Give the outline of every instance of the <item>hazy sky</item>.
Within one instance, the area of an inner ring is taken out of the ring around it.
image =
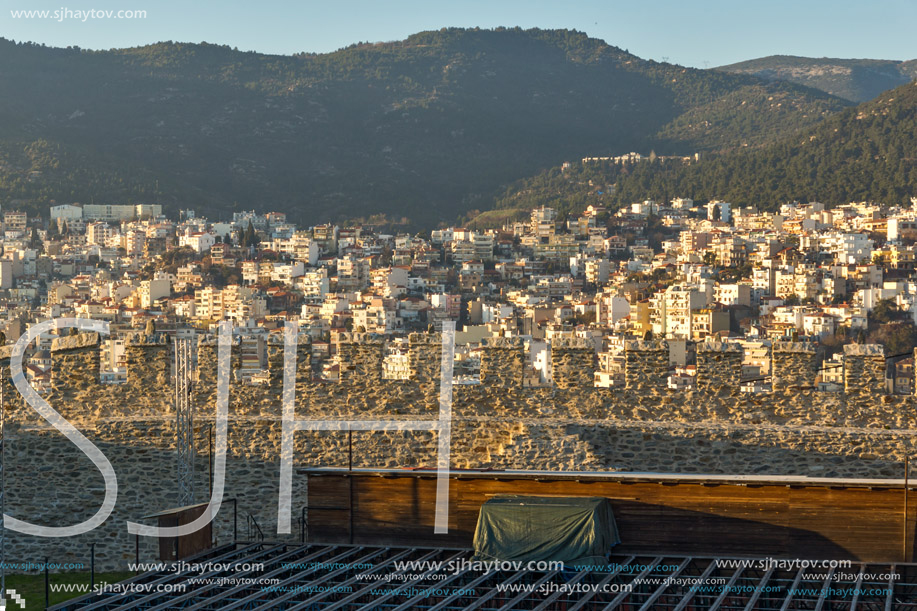
[[[643,57],[699,67],[720,65],[773,54],[894,59],[917,58],[913,32],[917,17],[917,0],[694,0],[594,0],[582,1],[502,0],[470,1],[355,0],[246,0],[0,0],[4,6],[0,16],[0,36],[19,41],[33,41],[55,46],[76,45],[93,49],[133,46],[164,40],[217,43],[268,53],[288,54],[302,51],[327,52],[355,42],[399,40],[414,32],[447,26],[480,27],[510,26],[577,29]],[[146,19],[65,19],[13,18],[12,10],[72,11],[147,11]]]

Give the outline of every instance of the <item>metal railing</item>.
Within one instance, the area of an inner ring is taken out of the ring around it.
[[[265,538],[264,534],[254,515],[248,513],[247,517],[248,535],[248,541],[255,541],[255,536],[257,535],[259,541],[263,542]]]

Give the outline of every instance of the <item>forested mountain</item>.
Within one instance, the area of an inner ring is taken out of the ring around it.
[[[106,203],[157,201],[169,207],[191,207],[208,214],[246,208],[286,210],[295,221],[311,222],[381,213],[423,223],[454,219],[461,212],[488,204],[499,186],[569,159],[655,149],[659,154],[684,154],[760,146],[810,126],[843,109],[849,103],[813,89],[747,76],[647,61],[576,31],[446,29],[420,33],[398,42],[354,45],[333,53],[272,56],[206,44],[163,43],[139,48],[105,51],[58,49],[0,40],[0,202],[46,211],[49,200]]]
[[[854,102],[863,102],[873,99],[883,92],[899,86],[917,78],[917,60],[901,61],[891,60],[817,58],[777,55],[746,61],[717,68],[719,70],[734,73],[749,74],[773,80],[787,81],[814,88]]]
[[[772,210],[789,201],[817,201],[832,205],[854,201],[873,201],[891,204],[906,204],[911,197],[917,196],[917,81],[884,93],[877,99],[846,110],[813,127],[761,148],[709,155],[689,164],[675,161],[646,161],[624,166],[607,163],[575,163],[565,171],[557,167],[516,182],[496,199],[495,211],[478,218],[481,224],[500,217],[511,217],[532,206],[551,203],[563,211],[578,210],[593,202],[615,207],[649,198],[664,202],[674,197],[688,197],[702,202],[717,198],[739,205],[753,205],[765,210]]]

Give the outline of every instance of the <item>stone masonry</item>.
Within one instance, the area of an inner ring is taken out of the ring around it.
[[[772,347],[772,381],[774,389],[789,389],[799,387],[811,386],[814,382],[817,366],[817,357],[814,345],[806,343],[784,342],[775,342]]]
[[[591,384],[594,350],[578,340],[553,342],[554,387],[524,387],[522,381],[525,354],[518,338],[491,338],[483,348],[481,384],[453,387],[452,463],[456,468],[471,468],[759,474],[889,478],[902,476],[903,457],[915,455],[916,397],[886,394],[883,355],[877,347],[850,346],[846,354],[848,373],[844,392],[816,392],[814,385],[818,355],[809,344],[776,344],[773,352],[774,392],[761,394],[740,393],[737,385],[742,355],[731,343],[698,346],[698,388],[676,392],[665,387],[669,351],[666,342],[629,342],[625,348],[626,385],[622,388],[596,388]],[[95,543],[98,570],[123,569],[134,556],[134,542],[124,523],[177,504],[174,416],[171,400],[171,345],[160,342],[127,345],[128,383],[115,385],[99,384],[99,335],[87,334],[57,340],[52,349],[52,386],[43,398],[104,452],[118,474],[119,494],[115,511],[97,531],[67,539],[38,539],[7,531],[7,558],[12,561],[88,562],[90,543]],[[440,335],[415,333],[409,337],[410,380],[382,380],[383,339],[356,333],[343,337],[338,349],[342,360],[342,380],[336,384],[312,379],[309,344],[304,338],[297,347],[296,419],[436,419],[439,412]],[[31,522],[61,526],[85,520],[96,512],[104,495],[102,477],[87,457],[22,401],[9,378],[9,346],[0,350],[6,414],[7,514]],[[270,383],[257,387],[231,383],[226,499],[214,529],[220,543],[232,539],[231,497],[237,499],[241,525],[249,513],[257,518],[268,537],[275,537],[280,448],[283,345],[268,344]],[[353,459],[356,467],[400,468],[436,465],[436,438],[433,432],[387,431],[353,433]],[[217,345],[206,338],[198,344],[198,372],[193,387],[197,432],[196,501],[207,499],[208,428],[214,420]],[[335,432],[297,432],[293,457],[296,467],[347,466],[347,434]],[[294,472],[293,516],[309,503],[304,475]],[[154,559],[156,541],[142,540],[141,561]],[[240,365],[239,346],[232,347],[234,369]]]
[[[625,380],[627,389],[639,390],[644,388],[655,389],[665,387],[668,374],[669,362],[669,348],[666,341],[628,341],[625,345]]]
[[[481,382],[492,386],[511,387],[521,387],[524,373],[525,358],[523,341],[519,338],[487,338],[484,345],[486,349],[481,359],[481,368],[480,372]]]
[[[742,375],[743,352],[741,347],[738,343],[718,342],[705,342],[697,345],[696,349],[697,361],[697,380],[698,388],[714,392],[729,391],[739,386]]]
[[[594,384],[595,362],[596,358],[593,342],[580,338],[563,338],[552,340],[551,349],[552,374],[554,383],[557,388],[566,389],[587,387]]]

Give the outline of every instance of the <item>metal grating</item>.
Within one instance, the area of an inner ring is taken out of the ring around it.
[[[4,393],[6,382],[5,377],[7,373],[5,367],[0,367],[0,603],[5,603],[6,591],[6,575],[5,571],[6,563],[6,547],[4,515],[5,515],[5,472],[4,468],[5,446],[5,412]]]
[[[165,570],[140,575],[129,582],[152,586],[184,586],[184,592],[99,594],[58,605],[51,610],[156,610],[187,609],[196,611],[237,610],[346,610],[425,611],[456,610],[503,611],[511,609],[582,611],[625,609],[633,611],[734,610],[778,611],[783,609],[833,611],[853,609],[871,611],[917,609],[917,565],[856,563],[849,567],[799,569],[761,565],[761,559],[687,557],[683,556],[611,556],[608,566],[544,571],[515,570],[484,572],[461,563],[473,560],[471,549],[370,547],[311,543],[302,545],[260,543],[220,548],[188,562],[186,571]],[[434,568],[431,562],[454,562],[454,571]],[[192,568],[195,562],[204,567],[209,559],[218,569]],[[402,563],[411,561],[426,564],[411,569]]]

